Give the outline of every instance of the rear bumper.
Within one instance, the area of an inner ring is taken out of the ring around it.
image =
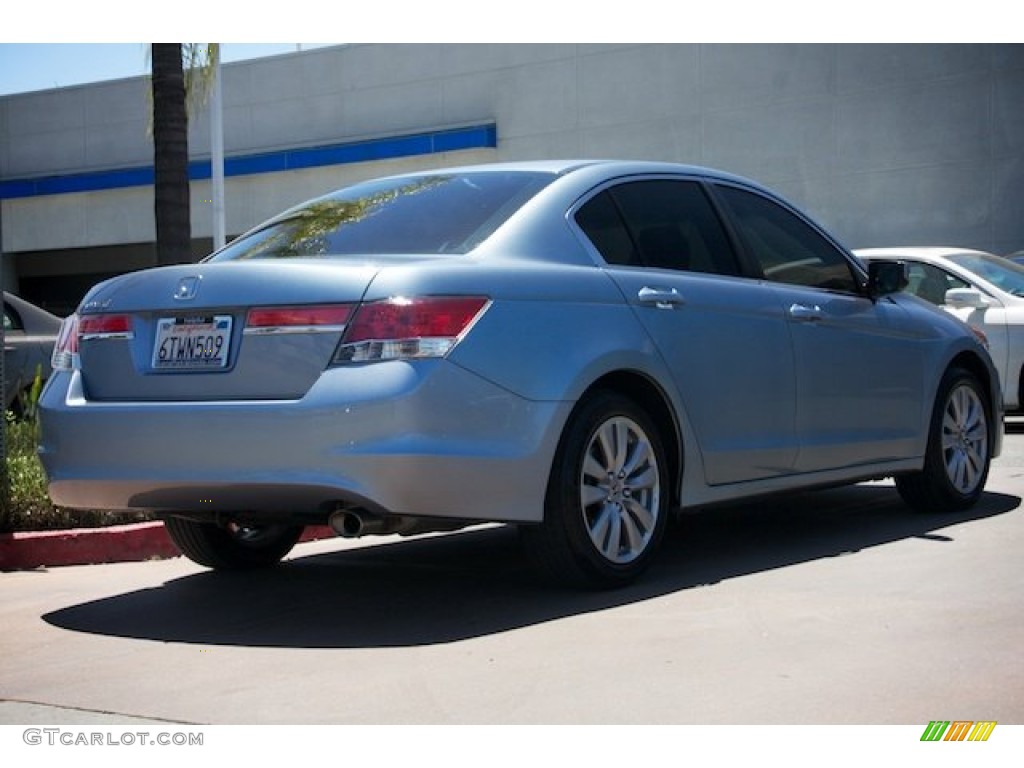
[[[59,505],[75,508],[214,514],[218,512],[311,518],[344,506],[381,514],[526,522],[541,520],[547,479],[559,435],[572,403],[527,401],[443,359],[343,367],[326,371],[303,398],[289,401],[145,402],[90,402],[84,398],[78,372],[56,372],[41,397],[42,438],[39,453],[48,476],[51,499]]]

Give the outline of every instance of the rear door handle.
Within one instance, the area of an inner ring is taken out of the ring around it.
[[[660,309],[671,309],[683,305],[685,301],[675,288],[658,288],[645,286],[639,290],[637,297],[641,304],[651,304]]]

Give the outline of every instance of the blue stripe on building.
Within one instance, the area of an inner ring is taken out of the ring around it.
[[[493,148],[497,146],[497,131],[494,123],[360,141],[224,158],[224,175],[228,177],[295,170],[480,148]],[[154,184],[153,166],[143,167],[28,179],[15,179],[0,181],[0,200],[81,192],[99,191]],[[212,178],[211,161],[194,161],[188,165],[190,180],[204,180]]]

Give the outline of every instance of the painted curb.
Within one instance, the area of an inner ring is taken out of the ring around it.
[[[26,570],[44,567],[138,561],[179,557],[180,553],[166,532],[161,521],[97,528],[0,534],[0,571]],[[328,526],[307,526],[299,542],[313,541],[335,536]]]

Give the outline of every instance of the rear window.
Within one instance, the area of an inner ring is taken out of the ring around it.
[[[1015,296],[1024,296],[1024,267],[1005,258],[985,253],[961,253],[948,256],[950,260],[1001,289]]]
[[[490,235],[522,205],[556,177],[550,174],[515,171],[510,172],[491,171],[478,173],[438,174],[371,181],[345,189],[303,205],[264,227],[233,242],[212,257],[211,261],[276,258],[327,258],[383,254],[462,254],[470,251]]]

